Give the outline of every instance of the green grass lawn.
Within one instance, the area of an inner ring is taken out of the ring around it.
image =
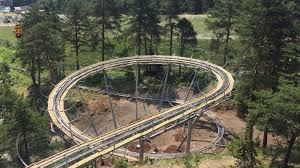
[[[17,40],[15,36],[14,27],[8,26],[0,26],[0,39],[5,40],[7,40],[11,42],[16,42]]]

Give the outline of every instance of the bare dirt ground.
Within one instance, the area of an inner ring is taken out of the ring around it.
[[[226,103],[214,109],[214,114],[216,114],[217,118],[221,121],[226,129],[237,134],[242,132],[246,125],[245,121],[239,117],[238,118],[237,112],[231,107],[233,107],[232,104],[228,103]],[[271,134],[269,134],[268,137],[268,144],[275,144],[282,140],[281,138],[275,135]],[[259,139],[261,142],[263,138],[263,132],[255,128],[254,131],[254,139]]]
[[[184,152],[185,150],[185,144],[187,143],[183,143],[182,147],[177,150],[177,148],[182,141],[183,140],[183,136],[186,131],[183,130],[183,127],[178,127],[165,133],[155,138],[151,139],[151,141],[146,143],[145,148],[145,152],[152,153],[171,153]],[[192,135],[191,150],[195,149],[199,149],[207,145],[216,137],[216,133],[207,129],[203,128],[204,129],[193,129],[192,131]],[[138,152],[138,141],[136,141],[128,145],[128,150],[135,152]]]
[[[111,111],[109,104],[109,100],[107,95],[103,95],[92,92],[82,92],[87,108],[99,135],[103,134],[114,129]],[[153,139],[149,142],[145,142],[145,152],[152,153],[173,153],[178,152],[177,148],[181,141],[184,134],[183,127],[178,127]],[[135,99],[119,98],[113,98],[112,101],[117,120],[118,126],[125,126],[135,121],[136,119]],[[237,118],[236,112],[229,107],[222,107],[217,109],[213,110],[219,120],[223,123],[225,127],[237,133],[243,129],[245,125],[244,121],[238,117]],[[198,149],[208,144],[216,137],[216,133],[214,131],[203,128],[201,129],[193,129],[192,134],[192,138],[191,149]],[[94,130],[91,126],[92,123],[84,109],[84,105],[79,105],[78,111],[76,114],[77,121],[73,122],[76,126],[91,136],[97,136]],[[150,115],[159,113],[158,106],[159,102],[148,102],[138,101],[138,119],[144,118]],[[215,161],[207,160],[198,165],[202,168],[216,167],[228,167],[234,165],[234,160],[231,158],[222,158]],[[188,88],[183,86],[176,90],[176,98],[182,100],[186,98]],[[76,102],[80,102],[80,96],[77,91],[72,90],[67,97],[72,97],[71,99]],[[138,151],[138,141],[134,141],[126,146],[128,150],[136,152]],[[160,111],[164,111],[172,106],[166,103]],[[114,161],[106,161],[105,165],[111,167],[113,162]],[[184,167],[183,163],[171,166],[172,167]],[[180,149],[183,153],[185,150],[185,142]],[[206,91],[212,89],[213,85],[206,88]],[[166,167],[166,165],[162,166],[155,166],[158,167]],[[145,167],[156,167],[151,165]],[[198,93],[197,96],[198,96],[204,93]],[[190,100],[193,97],[189,97]]]
[[[103,95],[95,93],[82,92],[86,105],[90,115],[92,116],[91,119],[88,117],[88,113],[85,112],[83,104],[78,109],[76,116],[77,120],[74,122],[75,126],[82,130],[86,133],[91,136],[95,136],[97,135],[95,131],[92,126],[92,120],[99,135],[103,134],[114,129],[113,121],[112,116],[111,109],[109,105],[109,99],[107,95]],[[178,152],[177,147],[180,143],[185,132],[181,126],[177,128],[169,131],[153,139],[146,144],[145,152],[158,153],[171,153]],[[136,120],[135,107],[135,99],[117,98],[112,98],[112,102],[116,116],[118,126],[125,126],[135,121]],[[192,133],[192,138],[191,149],[198,149],[207,145],[216,137],[216,133],[210,130],[204,129],[194,129]],[[148,102],[138,101],[138,119],[144,118],[148,116],[159,113],[158,107],[160,102]],[[182,87],[176,90],[176,93],[179,99],[185,99],[187,92],[188,87]],[[78,102],[80,102],[80,94],[76,93],[76,91],[71,91],[67,97],[72,97]],[[138,151],[137,146],[138,142],[136,141],[128,145],[128,149],[131,151]],[[167,109],[171,107],[171,105],[165,103],[161,111],[165,111]],[[184,152],[185,142],[180,150]],[[200,92],[196,95],[199,96]]]
[[[114,129],[112,118],[111,109],[110,109],[108,96],[89,92],[82,92],[84,98],[97,130],[98,130],[99,135],[103,134]],[[177,148],[181,141],[184,133],[183,131],[183,127],[178,127],[153,139],[149,142],[145,142],[145,152],[152,153],[173,153],[178,152]],[[245,124],[244,120],[238,117],[236,112],[229,103],[225,104],[212,110],[212,111],[228,130],[236,133],[240,133],[245,128]],[[117,98],[113,98],[112,101],[118,122],[118,126],[125,126],[135,121],[135,99]],[[191,149],[198,149],[208,144],[216,137],[216,133],[208,129],[193,129],[192,138]],[[86,133],[92,136],[96,136],[94,129],[92,129],[90,121],[86,112],[84,112],[83,107],[79,107],[79,112],[76,113],[78,119],[74,124],[82,130],[86,130]],[[214,160],[209,160],[201,161],[198,167],[200,168],[229,167],[234,165],[234,159],[226,156],[227,157]],[[139,119],[158,113],[158,102],[155,103],[151,102],[144,102],[138,101],[138,117]],[[138,141],[134,141],[126,146],[129,151],[138,152]],[[177,90],[177,96],[182,99],[186,96],[186,88],[182,88]],[[254,137],[258,137],[262,140],[262,132],[255,130]],[[269,143],[274,143],[278,140],[271,135],[269,135]],[[71,95],[76,101],[80,102],[80,95],[75,93],[76,94]],[[104,165],[111,167],[114,161],[105,161]],[[162,166],[149,165],[143,167],[167,167],[163,164]],[[183,143],[182,147],[178,150],[184,152],[185,150],[185,143]],[[171,167],[185,167],[182,164],[172,165]],[[165,105],[161,112],[172,106]],[[146,109],[146,113],[144,109]]]

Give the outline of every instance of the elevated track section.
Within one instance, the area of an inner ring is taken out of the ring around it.
[[[121,58],[102,62],[86,67],[69,75],[59,83],[54,88],[49,96],[48,105],[48,111],[53,123],[68,136],[75,140],[79,144],[29,166],[30,167],[34,168],[49,167],[79,167],[87,164],[105,155],[110,153],[135,140],[149,135],[154,132],[171,124],[190,117],[195,114],[206,110],[215,105],[221,103],[229,94],[230,96],[234,84],[234,80],[231,74],[221,67],[208,62],[189,58],[173,56],[159,56],[141,56]],[[64,110],[64,99],[69,90],[81,80],[93,75],[104,72],[105,70],[129,66],[138,64],[141,65],[175,65],[210,71],[214,74],[218,82],[215,88],[208,93],[182,104],[176,106],[158,114],[142,119],[123,127],[120,127],[110,132],[95,138],[90,137],[74,126],[68,118]]]

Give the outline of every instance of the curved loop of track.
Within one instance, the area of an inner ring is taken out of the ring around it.
[[[93,160],[99,157],[109,153],[139,138],[141,138],[167,125],[189,116],[197,112],[206,110],[211,106],[222,101],[226,95],[230,94],[233,88],[234,82],[231,74],[221,67],[208,62],[189,58],[173,56],[139,56],[137,57],[129,57],[111,60],[98,63],[84,68],[68,76],[58,84],[54,88],[49,96],[48,105],[48,111],[53,123],[67,135],[80,144],[72,147],[66,150],[31,165],[28,167],[61,167],[65,166],[70,167],[78,167],[88,163]],[[69,90],[79,81],[90,76],[100,73],[104,70],[128,66],[137,64],[160,65],[174,64],[198,69],[211,70],[218,81],[216,88],[203,96],[196,98],[181,105],[176,106],[164,112],[142,119],[124,127],[121,127],[105,134],[95,138],[91,138],[72,125],[65,113],[64,108],[64,99]]]

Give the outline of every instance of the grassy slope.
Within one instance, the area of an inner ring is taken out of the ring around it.
[[[233,158],[225,153],[218,153],[220,154],[212,155],[200,155],[194,156],[194,158],[190,160],[191,165],[195,168],[229,168],[234,165],[234,158]],[[181,158],[177,159],[161,160],[157,160],[152,163],[151,165],[149,161],[147,163],[143,164],[137,164],[129,167],[136,168],[154,168],[152,167],[159,168],[184,168],[186,167],[185,163],[187,159]]]
[[[21,94],[27,95],[27,88],[31,85],[31,81],[28,75],[25,75],[27,74],[16,72],[18,71],[11,70],[10,74],[14,82],[14,84],[12,87],[14,90]],[[1,45],[0,46],[0,61],[3,62],[4,62],[16,67],[21,67],[21,63],[18,59],[17,60],[15,55],[16,53],[15,49],[11,48],[6,48],[5,46]],[[7,40],[13,43],[17,43],[17,39],[15,37],[14,31],[14,27],[2,26],[0,26],[0,39],[5,40]]]
[[[12,41],[10,42],[16,42],[17,40],[15,37],[14,27],[6,26],[0,26],[0,39]]]

